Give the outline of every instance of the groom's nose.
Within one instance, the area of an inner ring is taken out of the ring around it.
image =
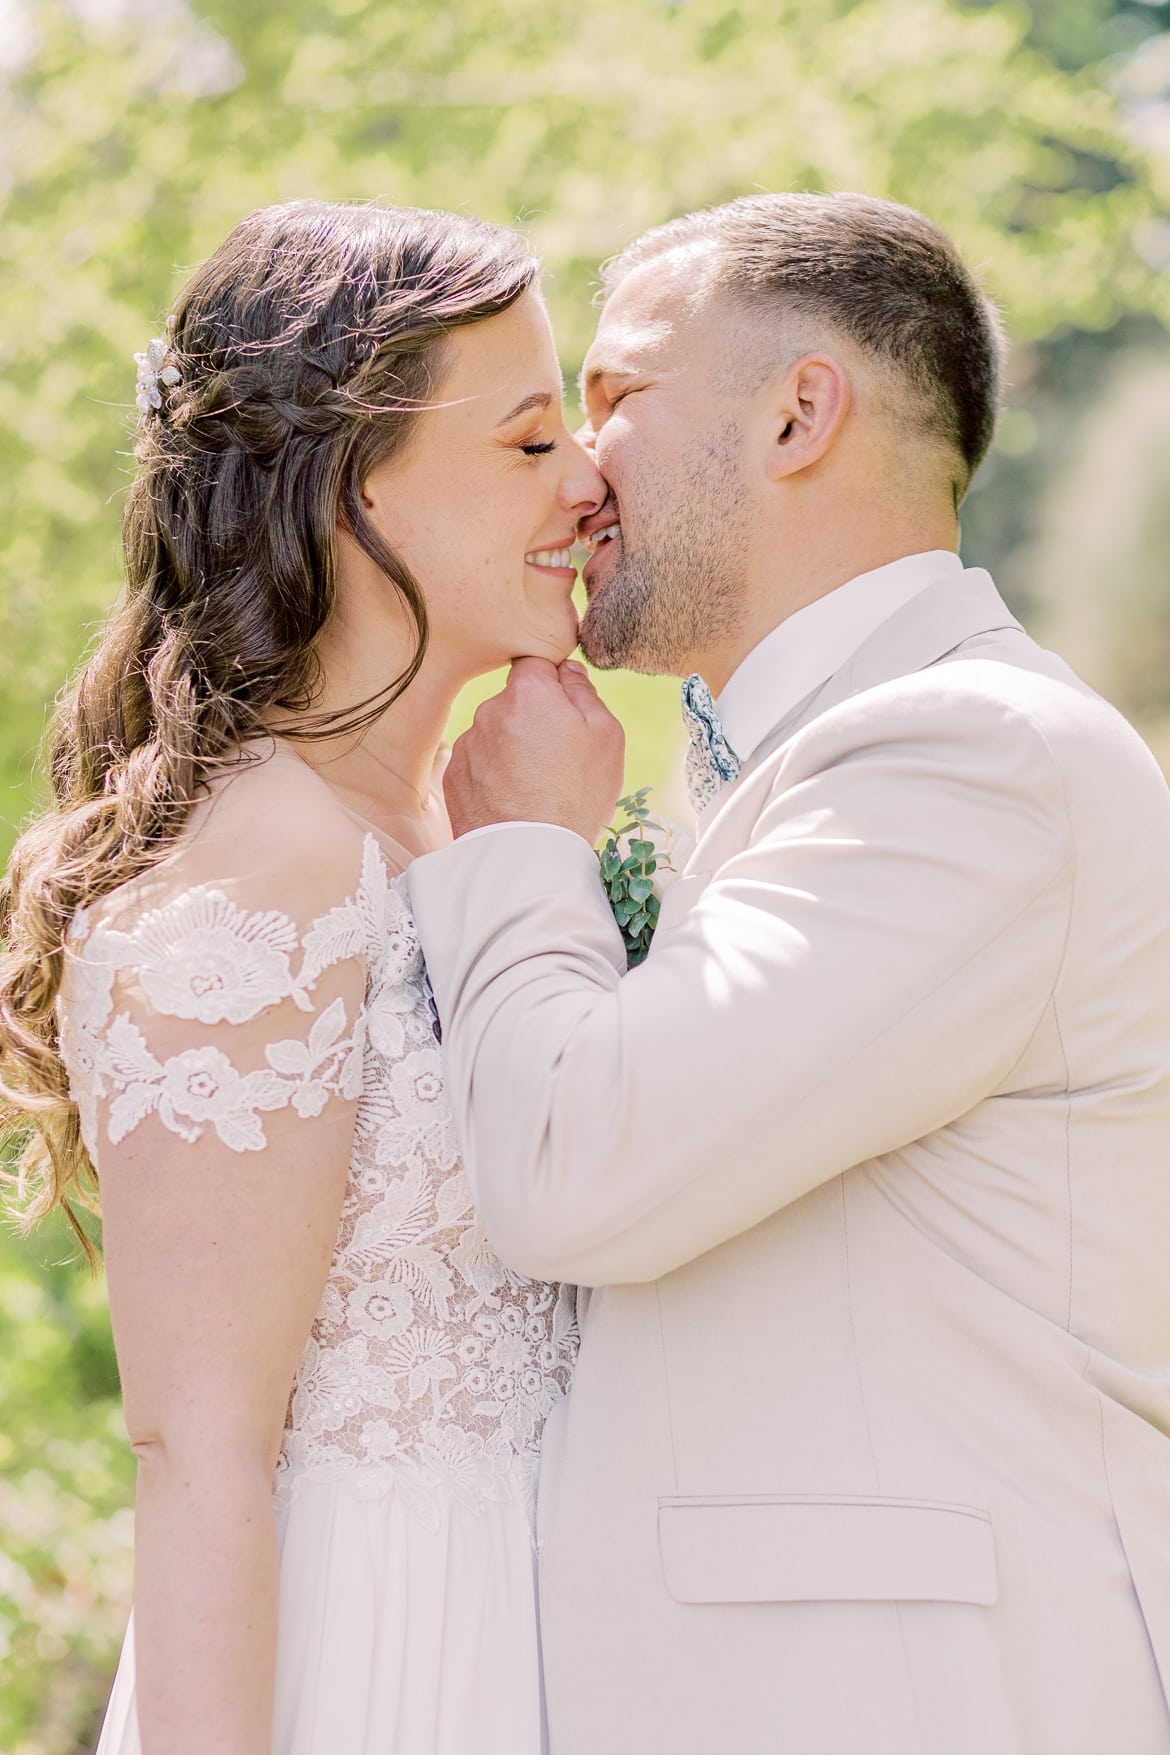
[[[590,418],[587,417],[577,431],[575,435],[579,443],[593,455],[595,451],[597,436]]]

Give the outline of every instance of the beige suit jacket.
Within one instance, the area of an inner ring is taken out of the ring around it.
[[[553,1755],[1169,1755],[1170,1673],[1170,796],[1149,752],[1121,718],[1018,628],[985,573],[970,571],[913,599],[765,743],[748,773],[706,813],[695,855],[668,894],[648,962],[630,975],[586,843],[554,828],[518,824],[417,861],[408,880],[444,1029],[450,1086],[474,1191],[490,1238],[512,1266],[585,1285],[580,1362],[571,1394],[549,1420],[539,1510],[543,1636]]]

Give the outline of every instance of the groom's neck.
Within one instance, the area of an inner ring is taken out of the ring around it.
[[[749,652],[783,621],[857,577],[916,553],[958,549],[959,529],[956,514],[945,505],[911,506],[863,502],[817,509],[815,516],[782,529],[762,530],[754,546],[745,586],[743,613],[731,635],[709,651],[696,655],[687,672],[697,669],[717,695]]]

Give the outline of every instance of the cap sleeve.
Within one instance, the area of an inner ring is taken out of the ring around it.
[[[127,887],[109,916],[77,922],[62,1003],[62,1047],[81,1114],[83,1136],[96,1165],[104,1144],[117,1146],[152,1116],[176,1139],[192,1143],[206,1139],[241,1154],[266,1150],[277,1111],[307,1123],[337,1104],[355,1105],[361,1092],[367,985],[388,878],[375,842],[345,831],[328,839],[276,833],[267,846],[241,844],[236,858],[194,882],[206,853],[176,860],[172,870]]]

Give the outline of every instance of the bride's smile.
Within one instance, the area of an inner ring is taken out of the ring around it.
[[[433,406],[419,418],[405,450],[371,473],[363,489],[370,520],[421,583],[431,630],[431,661],[460,682],[524,655],[563,661],[576,646],[578,622],[571,594],[576,578],[571,552],[578,523],[595,512],[605,499],[605,486],[589,454],[565,426],[560,369],[545,304],[534,287],[504,313],[450,335],[442,352]],[[356,572],[360,560],[348,544],[347,565]]]

